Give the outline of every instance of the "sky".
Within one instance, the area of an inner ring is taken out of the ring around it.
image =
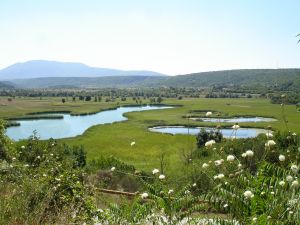
[[[296,35],[300,33],[300,0],[176,0],[30,0],[0,0],[0,69],[15,63],[39,59],[69,62],[80,62],[91,66],[129,70],[151,70],[171,75],[184,74],[196,72],[236,69],[267,68],[300,68],[300,46],[297,42]]]

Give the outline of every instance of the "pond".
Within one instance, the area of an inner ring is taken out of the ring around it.
[[[32,135],[35,130],[42,140],[52,138],[56,139],[63,138],[72,137],[83,134],[89,127],[100,124],[107,124],[127,120],[127,118],[122,114],[130,112],[151,110],[173,108],[169,106],[151,106],[120,107],[116,109],[99,112],[95,114],[79,116],[73,116],[69,114],[65,113],[63,114],[55,113],[52,115],[61,115],[64,117],[60,119],[44,119],[22,120],[14,121],[20,123],[20,126],[12,127],[7,128],[6,133],[11,139],[16,140],[25,139]],[[41,116],[45,115],[49,115],[49,112],[44,114],[38,114]]]
[[[199,120],[205,122],[222,122],[235,123],[252,122],[270,122],[277,121],[277,120],[273,118],[259,117],[241,117],[223,118],[210,118],[204,117],[206,118],[198,117],[192,117],[189,119],[194,120]]]
[[[171,134],[186,134],[197,135],[200,131],[201,128],[204,128],[207,132],[215,128],[205,127],[193,127],[188,129],[187,127],[181,126],[159,126],[161,127],[157,127],[149,128],[150,131],[155,132]],[[262,133],[267,133],[268,131],[264,129],[252,128],[239,128],[236,132],[236,134],[234,130],[230,128],[222,128],[220,130],[225,138],[228,138],[236,136],[236,138],[253,138]]]

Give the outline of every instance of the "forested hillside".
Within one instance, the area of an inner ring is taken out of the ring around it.
[[[18,87],[27,88],[41,88],[63,85],[69,85],[79,87],[158,87],[162,86],[173,87],[210,87],[214,86],[229,87],[233,86],[250,87],[257,89],[263,89],[267,87],[274,90],[283,91],[289,90],[292,91],[300,91],[300,69],[248,69],[246,70],[232,70],[196,73],[187,75],[169,76],[128,76],[94,77],[50,77],[44,78],[24,79],[12,80],[11,82]]]

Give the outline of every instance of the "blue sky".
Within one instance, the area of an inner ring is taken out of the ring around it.
[[[154,0],[148,1],[134,0],[27,0],[0,0],[0,69],[14,63],[35,59],[81,62],[93,66],[130,70],[137,69],[152,70],[172,75],[204,71],[245,68],[300,68],[300,47],[295,36],[300,32],[300,0],[294,0],[191,0]]]

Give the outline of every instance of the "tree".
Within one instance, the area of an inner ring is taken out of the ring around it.
[[[91,96],[86,96],[85,99],[85,101],[91,101]]]
[[[66,102],[65,98],[61,98],[63,99],[61,100],[63,104]]]
[[[162,97],[158,97],[156,101],[159,103],[161,103],[163,101]]]

